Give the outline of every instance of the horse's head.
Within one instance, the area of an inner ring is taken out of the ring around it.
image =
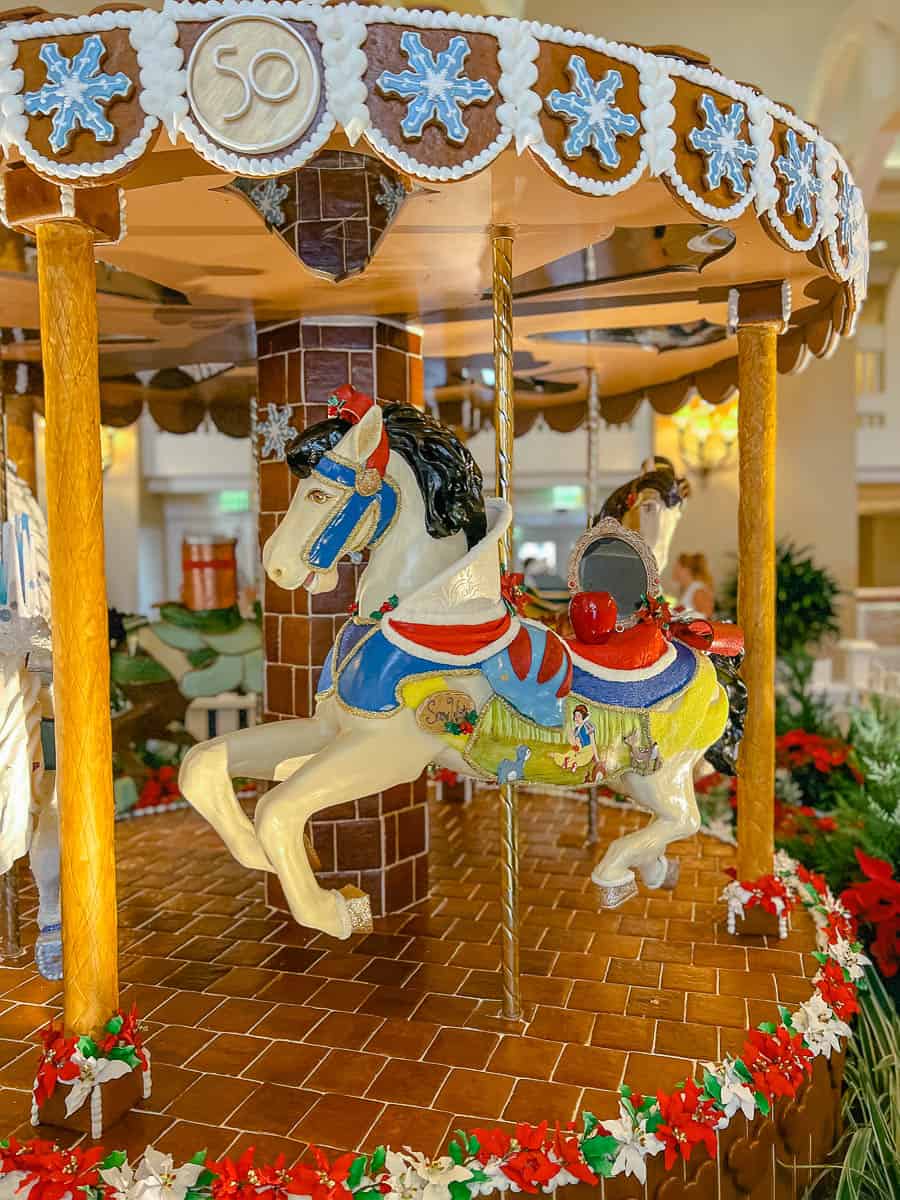
[[[349,387],[341,387],[331,398],[328,419],[307,429],[287,453],[288,466],[300,481],[286,514],[263,548],[263,565],[269,577],[282,588],[292,590],[302,586],[314,594],[331,591],[338,583],[337,564],[343,556],[370,546],[386,533],[398,511],[398,488],[385,475],[390,451],[380,409],[373,400]]]
[[[639,533],[651,548],[660,571],[664,569],[668,560],[672,537],[680,520],[685,499],[690,495],[690,485],[684,477],[677,477],[672,461],[657,455],[643,464],[641,474],[612,493],[603,506],[600,517],[612,517]]]

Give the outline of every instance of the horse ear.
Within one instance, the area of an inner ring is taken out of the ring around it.
[[[346,444],[349,457],[358,462],[366,462],[379,445],[382,437],[383,423],[381,408],[377,404],[373,404],[351,428],[346,435]]]

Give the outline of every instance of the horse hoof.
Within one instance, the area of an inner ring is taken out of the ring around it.
[[[672,890],[677,884],[680,873],[680,864],[678,860],[669,860],[666,856],[661,856],[645,866],[640,867],[641,876],[646,887],[653,890],[661,889]]]
[[[41,929],[36,940],[35,949],[35,963],[40,975],[48,981],[60,981],[63,977],[62,945],[60,924],[55,924]]]
[[[340,889],[339,894],[346,907],[346,913],[349,918],[350,924],[349,933],[371,933],[373,929],[373,923],[370,896],[352,885],[346,885]]]
[[[630,871],[628,876],[617,882],[609,883],[592,877],[598,893],[598,906],[602,909],[613,909],[620,906],[638,894],[638,888],[633,875]]]

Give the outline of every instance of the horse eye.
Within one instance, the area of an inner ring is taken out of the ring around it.
[[[332,497],[326,492],[319,489],[313,489],[307,493],[307,498],[317,504],[327,503]]]

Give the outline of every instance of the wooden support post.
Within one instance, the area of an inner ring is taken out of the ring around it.
[[[41,334],[45,387],[48,525],[54,624],[54,663],[61,846],[61,894],[63,919],[64,1023],[70,1033],[96,1035],[118,1006],[117,935],[113,792],[109,682],[110,671],[104,557],[97,320],[93,232],[79,221],[64,219],[40,223],[36,227]]]
[[[498,497],[511,501],[514,430],[514,402],[512,308],[512,261],[513,231],[505,226],[492,229],[493,305],[493,337],[495,384],[494,422],[495,437],[496,491]],[[515,783],[502,783],[500,787],[500,827],[502,1016],[509,1021],[519,1021],[522,1017],[519,965],[518,832],[518,810]],[[501,569],[511,571],[513,564],[512,527],[500,543]]]
[[[743,677],[748,687],[748,709],[739,759],[738,848],[738,878],[754,879],[772,872],[774,852],[775,708],[775,495],[777,338],[789,318],[789,292],[779,284],[732,292],[731,307],[736,317],[739,359],[739,620],[746,638]]]

